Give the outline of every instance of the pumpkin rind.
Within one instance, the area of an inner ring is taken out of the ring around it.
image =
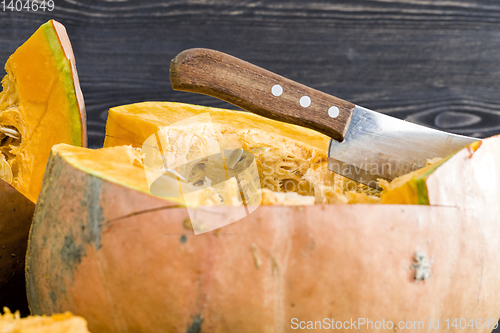
[[[0,180],[0,201],[1,205],[0,224],[0,305],[21,310],[23,313],[27,311],[27,306],[25,297],[24,274],[25,258],[28,240],[28,235],[33,215],[35,208],[35,204],[29,200],[10,185]]]

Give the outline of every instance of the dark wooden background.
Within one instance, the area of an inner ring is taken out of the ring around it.
[[[168,78],[169,61],[182,50],[193,47],[213,48],[237,56],[297,81],[372,109],[426,125],[462,134],[484,137],[500,133],[500,1],[470,0],[426,1],[422,0],[324,1],[185,0],[169,1],[137,0],[126,1],[55,0],[55,10],[51,12],[0,12],[0,63],[4,63],[8,57],[41,24],[52,17],[66,26],[73,45],[88,113],[90,147],[102,146],[107,109],[113,106],[149,100],[177,101],[230,108],[236,107],[208,96],[172,91]]]
[[[113,106],[143,101],[178,101],[212,106],[236,108],[209,96],[172,91],[168,77],[169,62],[180,51],[193,47],[213,48],[239,57],[294,80],[366,107],[425,125],[472,136],[485,137],[500,133],[500,1],[496,0],[339,0],[335,1],[317,0],[269,1],[245,0],[178,0],[164,1],[142,0],[55,0],[55,10],[51,12],[0,12],[0,63],[4,63],[10,54],[34,32],[39,25],[53,17],[65,25],[73,45],[88,115],[89,143],[91,147],[101,147],[104,137],[104,128],[108,109]]]

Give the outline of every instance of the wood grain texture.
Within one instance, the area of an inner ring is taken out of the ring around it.
[[[354,111],[355,105],[351,103],[303,85],[237,58],[216,50],[200,48],[194,48],[183,51],[172,60],[170,67],[170,80],[172,88],[176,90],[205,94],[224,100],[250,112],[272,119],[310,128],[340,141],[344,139],[349,123]],[[337,111],[336,116],[328,116],[330,107],[335,107]]]
[[[411,0],[335,1],[250,1],[210,0],[159,1],[147,0],[119,1],[56,0],[55,12],[0,12],[0,59],[1,63],[44,22],[52,17],[64,24],[72,41],[88,113],[89,145],[96,148],[102,144],[107,110],[112,106],[148,100],[178,101],[213,106],[235,108],[229,104],[208,96],[173,91],[168,80],[169,61],[180,52],[191,47],[205,47],[222,51],[324,92],[372,109],[422,124],[456,133],[480,137],[489,136],[500,132],[500,3],[496,1],[462,0],[438,1]]]

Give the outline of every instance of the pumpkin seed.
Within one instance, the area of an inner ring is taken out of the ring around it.
[[[250,151],[251,152],[254,154],[258,154],[266,152],[270,150],[272,148],[270,147],[253,147],[255,148],[251,148]]]
[[[10,166],[3,156],[4,155],[0,156],[0,178],[10,184],[12,183],[13,179],[13,175],[12,170]]]
[[[163,172],[164,175],[167,176],[174,178],[179,178],[181,181],[186,182],[188,181],[179,173],[175,170],[166,168],[167,169],[162,169],[161,172]]]
[[[229,168],[234,169],[236,165],[240,160],[241,156],[242,158],[243,152],[244,152],[242,148],[238,148],[238,149],[233,150],[228,159],[228,164]]]
[[[0,133],[10,137],[16,140],[18,140],[21,138],[21,134],[15,129],[10,127],[2,126],[0,124]]]

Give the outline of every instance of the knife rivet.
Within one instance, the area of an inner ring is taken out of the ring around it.
[[[300,105],[305,108],[309,107],[311,103],[311,99],[307,96],[302,96],[299,101]]]
[[[339,115],[339,111],[338,107],[334,106],[333,106],[328,109],[328,114],[330,117],[335,118]]]
[[[280,96],[283,92],[283,88],[279,85],[275,85],[273,86],[271,91],[274,96]]]

